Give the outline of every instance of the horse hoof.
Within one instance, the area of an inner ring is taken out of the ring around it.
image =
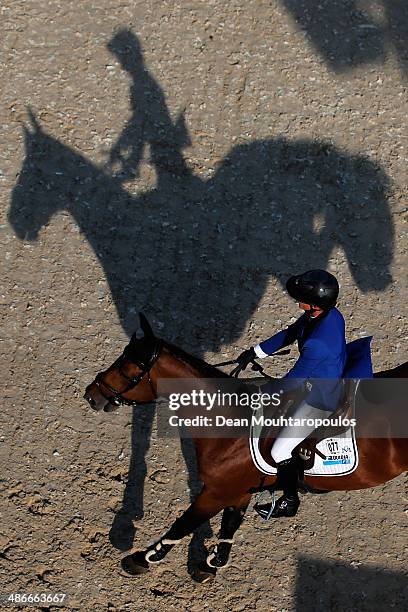
[[[228,542],[221,542],[215,546],[212,551],[207,557],[206,562],[208,566],[213,568],[220,569],[225,568],[228,564],[232,545]]]
[[[149,571],[149,565],[145,558],[145,553],[142,551],[140,551],[124,557],[121,561],[121,565],[123,570],[130,575],[134,576],[146,573]]]
[[[196,566],[193,576],[194,581],[202,584],[207,583],[215,579],[216,573],[216,569],[209,566],[206,562],[202,562],[197,568]]]
[[[121,509],[115,516],[109,534],[110,541],[113,546],[124,553],[133,547],[136,530],[132,518],[136,519],[140,518],[130,514],[125,509]]]

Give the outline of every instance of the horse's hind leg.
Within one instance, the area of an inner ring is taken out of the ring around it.
[[[143,551],[139,551],[127,556],[122,559],[122,568],[128,573],[134,575],[144,573],[149,570],[149,565],[161,562],[172,548],[177,543],[187,535],[191,534],[197,527],[220,512],[225,506],[212,495],[204,489],[197,498],[185,512],[177,519],[166,533],[156,542]]]
[[[228,563],[229,557],[233,542],[233,536],[242,523],[244,516],[250,500],[250,496],[237,506],[226,507],[223,512],[219,537],[219,542],[213,549],[207,558],[206,563],[213,568],[220,568],[225,567]]]

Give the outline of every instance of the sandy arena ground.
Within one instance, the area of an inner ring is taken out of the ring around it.
[[[318,266],[336,272],[342,285],[340,306],[346,317],[348,340],[373,333],[373,359],[377,370],[407,361],[407,149],[408,5],[400,1],[315,0],[145,1],[78,2],[3,0],[1,7],[1,124],[2,358],[0,575],[2,592],[67,593],[67,609],[85,611],[160,610],[217,611],[400,611],[408,609],[406,475],[373,490],[306,497],[296,518],[262,525],[251,510],[236,538],[231,565],[209,585],[195,584],[188,572],[215,540],[220,518],[172,552],[165,562],[141,578],[131,579],[120,570],[120,558],[128,548],[143,546],[165,530],[195,492],[178,441],[158,439],[153,408],[123,409],[114,414],[93,414],[82,398],[85,386],[121,352],[143,309],[159,335],[212,362],[230,358],[287,324],[298,313],[281,288],[290,273]],[[296,356],[268,360],[271,373],[283,374]]]

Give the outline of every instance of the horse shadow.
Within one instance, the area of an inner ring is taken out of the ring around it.
[[[298,559],[297,577],[294,596],[295,600],[295,610],[305,612],[325,612],[329,610],[340,610],[380,612],[386,609],[391,609],[402,612],[407,609],[408,589],[408,578],[406,573],[387,570],[381,567],[360,565],[354,567],[346,563],[333,560],[324,560],[302,555]]]
[[[165,328],[167,339],[198,355],[238,342],[273,277],[283,284],[289,274],[315,267],[326,268],[334,249],[342,248],[355,284],[363,292],[385,290],[392,281],[390,267],[393,257],[394,229],[388,203],[389,180],[381,166],[361,155],[352,155],[322,140],[271,138],[234,146],[207,181],[197,176],[187,166],[182,151],[191,141],[182,115],[173,123],[161,88],[144,63],[139,41],[134,34],[123,29],[114,36],[108,46],[132,77],[131,102],[134,113],[113,147],[105,166],[99,166],[45,131],[31,110],[25,132],[25,161],[13,191],[8,219],[20,240],[36,241],[42,228],[61,210],[68,210],[91,246],[104,271],[123,330],[130,336],[138,326],[137,313],[143,309],[158,332]],[[122,509],[116,516],[111,532],[111,542],[122,551],[131,547],[134,535],[133,520],[142,518],[146,459],[155,411],[148,407],[134,410],[132,425],[132,453]],[[149,151],[149,163],[156,173],[156,185],[150,191],[131,194],[123,184],[132,179],[137,182],[146,147]],[[194,497],[199,485],[190,446],[182,445],[188,466],[190,491]]]
[[[389,0],[373,3],[371,11],[367,11],[358,0],[281,0],[284,7],[305,32],[313,46],[319,53],[330,69],[337,73],[342,73],[356,67],[371,63],[380,64],[384,63],[390,51],[396,55],[402,75],[406,78],[408,74],[407,36],[408,32],[408,4],[403,0]]]

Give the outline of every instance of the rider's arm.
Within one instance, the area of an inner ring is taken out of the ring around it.
[[[298,387],[303,384],[305,380],[314,377],[319,378],[320,365],[324,363],[327,356],[327,349],[324,343],[316,339],[311,339],[306,342],[303,348],[300,356],[296,363],[280,382],[282,383],[282,387],[285,392]]]
[[[297,339],[299,328],[304,315],[296,321],[296,322],[274,335],[270,338],[262,342],[254,347],[254,351],[257,358],[263,358],[271,355],[282,348],[291,344]]]
[[[317,339],[310,339],[305,343],[300,356],[296,363],[286,375],[285,378],[309,378],[314,376],[318,379],[319,366],[324,363],[327,358],[327,349],[324,343]]]

